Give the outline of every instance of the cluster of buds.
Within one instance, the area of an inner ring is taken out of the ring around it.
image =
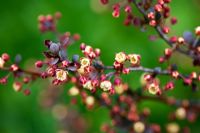
[[[56,22],[59,18],[60,20],[61,15],[58,11],[54,16],[50,15],[44,16],[45,15],[40,15],[38,18],[39,24],[39,28],[41,32],[45,32],[50,31],[55,32],[56,28]]]

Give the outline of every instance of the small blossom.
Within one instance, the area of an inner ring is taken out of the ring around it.
[[[197,28],[196,26],[195,33],[198,37],[199,35],[200,37],[200,26],[198,26]]]
[[[154,94],[154,95],[158,93],[159,91],[159,86],[157,84],[153,83],[151,83],[148,87],[148,89],[149,93]]]
[[[197,73],[196,72],[192,72],[190,75],[190,76],[192,79],[196,79],[197,77]]]
[[[87,54],[88,54],[93,51],[93,48],[91,46],[87,45],[86,47],[85,45],[84,53]]]
[[[121,63],[125,62],[126,58],[126,54],[124,52],[120,52],[116,54],[115,57],[115,61],[119,62],[117,63]]]
[[[5,62],[0,56],[0,68],[3,68],[5,63]]]
[[[181,107],[177,109],[175,113],[176,118],[181,120],[185,119],[186,115],[186,110],[182,107]]]
[[[83,85],[84,88],[91,90],[93,90],[93,88],[91,80],[88,81],[84,84]]]
[[[160,4],[156,4],[154,7],[155,11],[160,12],[162,11],[162,6]]]
[[[111,82],[106,80],[107,81],[102,81],[100,84],[100,88],[104,90],[102,91],[109,91],[112,87],[112,83]]]
[[[19,68],[16,64],[12,64],[14,65],[11,65],[10,69],[12,70],[10,71],[15,71],[19,70]]]
[[[90,59],[86,58],[82,58],[80,62],[82,68],[83,67],[84,68],[90,66]]]
[[[56,79],[62,81],[66,80],[67,78],[68,72],[60,69],[57,69],[56,72]]]
[[[136,133],[143,133],[145,130],[145,126],[143,122],[137,121],[139,122],[135,122],[133,125],[133,128]]]
[[[156,23],[157,24],[155,20],[151,20],[149,23],[149,25],[154,27],[155,25],[156,27]]]
[[[78,73],[82,75],[85,74],[85,71],[83,67],[80,67],[77,71]]]
[[[70,62],[66,60],[65,60],[63,61],[62,62],[62,66],[65,67],[69,66]]]
[[[155,19],[155,15],[154,12],[151,12],[147,14],[148,18],[151,19]]]
[[[94,105],[95,101],[94,97],[92,96],[87,96],[85,100],[86,105],[89,106],[89,107]]]
[[[135,65],[139,65],[140,63],[140,57],[141,59],[140,55],[136,54],[132,54],[128,55],[128,56],[131,64]]]
[[[74,86],[75,87],[70,88],[68,92],[70,94],[68,95],[74,96],[78,95],[80,93],[78,88]]]
[[[177,41],[179,44],[183,44],[185,41],[183,37],[179,37]]]
[[[22,84],[19,82],[14,82],[13,85],[13,89],[17,92],[19,92],[22,88]]]
[[[167,132],[170,133],[178,133],[180,129],[179,125],[176,123],[169,123],[166,127]]]
[[[117,62],[116,60],[113,64],[113,65],[115,69],[119,69],[123,67],[123,65],[122,64]]]
[[[177,71],[173,71],[172,73],[172,77],[177,79],[179,76],[179,72]]]
[[[116,85],[114,88],[116,93],[118,94],[122,94],[124,91],[124,85],[122,84],[118,84],[120,85]]]

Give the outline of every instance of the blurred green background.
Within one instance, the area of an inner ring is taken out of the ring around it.
[[[16,1],[12,0],[3,1],[0,5],[0,53],[7,52],[13,57],[19,53],[23,56],[23,60],[20,66],[28,68],[30,63],[37,59],[43,59],[42,52],[45,48],[43,45],[43,39],[50,39],[55,40],[55,37],[51,34],[42,35],[38,29],[37,16],[41,14],[51,14],[60,11],[63,15],[58,25],[58,29],[62,32],[69,31],[73,33],[80,33],[81,37],[81,41],[96,47],[101,48],[102,52],[102,59],[105,64],[111,64],[113,61],[115,53],[120,51],[124,51],[128,53],[137,53],[142,55],[142,64],[147,67],[154,67],[159,65],[157,61],[162,52],[167,45],[163,41],[159,40],[152,42],[147,39],[149,35],[156,34],[150,28],[144,33],[139,29],[132,26],[129,27],[123,26],[123,22],[124,14],[121,15],[119,19],[115,19],[112,17],[110,8],[101,6],[97,0],[58,0],[54,1],[48,0],[24,0]],[[40,106],[38,98],[39,92],[45,88],[45,82],[37,81],[30,86],[32,93],[28,98],[21,93],[14,92],[12,88],[12,78],[7,85],[0,85],[0,133],[53,133],[58,132],[59,128],[57,120],[53,117],[50,109],[44,109]],[[200,19],[199,15],[200,9],[200,0],[173,0],[171,4],[173,16],[177,16],[178,20],[178,24],[172,28],[172,34],[180,35],[186,30],[194,31],[194,28],[200,24]],[[86,119],[87,129],[87,133],[100,133],[100,123],[109,122],[109,115],[107,110],[103,108],[87,111],[81,103],[79,107],[72,107]],[[163,125],[167,118],[167,111],[173,111],[173,109],[157,103],[145,102],[140,105],[141,108],[145,106],[152,108],[152,116],[149,121],[161,123]],[[182,87],[181,83],[178,83],[177,89],[169,93],[169,95],[174,95],[179,98],[200,98],[200,93],[191,93],[190,89]],[[191,60],[189,60],[183,56],[176,54],[171,62],[176,62],[182,71],[188,73],[192,70],[197,70],[200,69],[191,67]],[[125,78],[125,81],[131,84],[133,88],[139,87],[139,77],[141,73],[133,74]],[[188,125],[192,127],[192,133],[198,133],[200,129],[199,122],[196,124],[190,124],[186,122],[181,122],[182,125]],[[59,101],[67,105],[69,102],[69,98],[66,94],[69,86],[65,86],[64,93]],[[71,46],[69,51],[69,55],[80,53],[78,44]],[[160,67],[165,67],[165,64]],[[1,76],[3,75],[1,71]]]

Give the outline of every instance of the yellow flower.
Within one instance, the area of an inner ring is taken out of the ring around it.
[[[121,63],[125,62],[126,58],[126,54],[124,52],[120,52],[116,54],[115,57],[115,61],[119,62],[117,63]]]
[[[112,87],[112,85],[110,81],[103,81],[102,83],[101,81],[100,88],[104,90],[102,91],[109,91]]]
[[[56,72],[56,78],[61,81],[63,81],[67,79],[68,72],[61,69],[57,69]]]
[[[131,64],[135,65],[139,65],[140,63],[140,55],[136,54],[132,54],[128,55],[128,56]]]
[[[148,88],[149,93],[154,94],[155,95],[159,90],[159,86],[154,83],[153,83],[149,85]]]
[[[145,129],[145,126],[143,122],[137,121],[139,122],[135,122],[133,126],[135,132],[138,133],[143,133]]]
[[[81,63],[81,67],[84,67],[82,68],[89,66],[90,66],[90,59],[86,58],[82,58],[80,62]]]
[[[0,56],[0,68],[3,68],[5,63],[5,62]]]
[[[91,90],[93,89],[92,82],[90,80],[88,81],[84,84],[83,85],[84,88]]]

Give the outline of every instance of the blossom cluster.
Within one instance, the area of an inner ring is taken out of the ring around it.
[[[123,51],[117,52],[113,57],[113,63],[109,66],[104,64],[101,58],[101,51],[99,48],[95,48],[85,43],[80,43],[81,56],[76,54],[71,57],[67,56],[67,52],[73,43],[80,40],[80,34],[71,34],[70,32],[62,33],[58,32],[56,26],[57,20],[61,18],[61,14],[58,12],[54,15],[40,15],[38,19],[39,23],[39,30],[42,32],[47,32],[49,31],[55,34],[58,39],[54,41],[50,40],[45,40],[44,43],[46,49],[43,53],[46,59],[42,60],[38,60],[34,63],[36,70],[26,70],[21,68],[19,64],[19,57],[16,58],[15,62],[11,62],[9,54],[5,53],[0,56],[0,70],[8,73],[0,79],[0,84],[5,84],[12,73],[15,79],[13,83],[13,89],[18,92],[23,92],[26,96],[31,94],[30,88],[24,87],[37,79],[50,79],[54,87],[58,87],[72,82],[72,87],[68,89],[68,93],[72,98],[72,103],[76,105],[76,96],[81,96],[81,99],[87,108],[91,109],[97,106],[105,106],[110,110],[111,124],[104,124],[101,129],[103,132],[110,133],[114,133],[118,131],[133,133],[153,132],[158,133],[162,132],[162,126],[156,123],[152,123],[148,121],[148,118],[151,114],[151,109],[148,107],[139,110],[138,104],[146,100],[150,100],[160,102],[175,108],[175,111],[169,113],[169,123],[167,123],[165,128],[168,133],[176,133],[180,132],[189,133],[189,126],[181,127],[175,120],[187,120],[190,122],[195,122],[199,115],[200,109],[200,101],[195,99],[182,100],[167,96],[167,92],[176,88],[176,81],[180,81],[184,84],[182,85],[191,87],[193,91],[198,91],[200,79],[200,73],[193,71],[188,74],[183,73],[179,71],[178,66],[170,63],[164,69],[160,67],[150,68],[144,67],[141,62],[141,55],[134,53],[127,53]],[[124,23],[126,25],[132,25],[144,28],[147,26],[153,27],[157,32],[160,38],[162,39],[170,46],[164,50],[164,55],[159,58],[158,63],[164,63],[170,59],[175,51],[185,55],[193,60],[193,66],[200,66],[200,49],[199,45],[200,27],[195,28],[195,36],[191,33],[184,34],[183,37],[171,36],[173,37],[168,37],[170,29],[166,22],[170,17],[170,23],[173,25],[177,23],[177,19],[175,17],[171,17],[170,12],[169,4],[172,0],[159,0],[155,3],[147,0],[139,2],[135,0],[123,0],[114,4],[112,13],[113,17],[118,18],[123,8],[127,16]],[[130,85],[126,83],[127,81],[122,78],[122,74],[127,74],[138,71],[142,73],[140,78],[141,80],[141,87],[136,91],[132,89]],[[141,13],[143,17],[139,17],[133,14],[132,8],[136,8]],[[162,75],[168,77],[167,82],[163,82],[159,79]],[[104,4],[109,4],[109,0],[99,0]]]

